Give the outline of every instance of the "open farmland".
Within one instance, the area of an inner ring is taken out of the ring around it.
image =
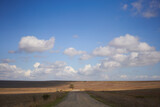
[[[128,90],[145,89],[149,89],[160,88],[160,81],[25,81],[1,81],[0,84],[0,94],[9,94],[26,93],[36,93],[53,92],[59,91],[61,90],[66,91],[70,91],[69,85],[72,84],[74,85],[74,89],[76,89],[80,91],[89,91],[87,90],[94,91],[111,91],[124,90]]]
[[[76,100],[76,102],[82,101],[83,103],[85,100],[87,95],[85,93],[86,92],[92,97],[91,99],[88,95],[88,101],[92,101],[93,100],[96,104],[96,102],[93,98],[105,104],[111,106],[115,107],[119,106],[126,107],[130,106],[145,107],[155,107],[160,106],[160,81],[0,81],[0,105],[4,105],[1,107],[32,107],[36,107],[37,105],[41,105],[49,103],[54,103],[56,100],[58,98],[66,95],[64,91],[72,91],[71,86],[70,88],[71,83],[73,87],[73,91],[78,91],[69,94],[61,104],[57,106],[61,107],[66,104],[69,107],[71,103],[65,103],[69,101],[71,100],[69,99],[75,99],[72,101],[74,104],[74,100]],[[43,95],[47,95],[46,94],[50,96],[48,100],[43,100]],[[77,95],[78,99],[74,98],[72,97],[76,97]],[[150,102],[150,104],[146,104],[146,102]],[[86,91],[83,93],[84,92],[77,92],[79,91]],[[91,104],[88,102],[86,102],[86,104]],[[84,104],[81,105],[85,105],[85,102]]]
[[[160,89],[142,89],[138,90],[131,90],[115,91],[89,91],[88,94],[92,97],[96,99],[101,102],[105,103],[105,104],[110,106],[113,107],[160,107]]]

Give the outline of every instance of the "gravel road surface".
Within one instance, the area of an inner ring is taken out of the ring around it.
[[[90,97],[86,92],[81,92],[83,91],[79,92],[81,91],[73,91],[69,92],[68,96],[59,104],[55,107],[110,107]]]

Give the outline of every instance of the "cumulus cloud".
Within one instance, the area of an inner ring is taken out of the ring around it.
[[[140,42],[138,38],[132,35],[128,34],[124,35],[126,36],[121,36],[112,40],[109,44],[111,46],[122,49],[126,49],[128,51],[150,51],[155,50],[154,47],[149,46],[148,44],[144,42]]]
[[[83,60],[87,60],[93,57],[92,56],[92,55],[86,53],[84,54],[78,59]]]
[[[34,68],[35,68],[33,71],[33,75],[50,74],[52,75],[52,73],[54,77],[60,77],[65,76],[69,77],[75,75],[77,72],[75,69],[70,66],[68,66],[65,62],[61,61],[55,61],[57,62],[49,63],[45,63],[41,64],[37,62],[37,63],[34,64]]]
[[[109,78],[107,74],[106,73],[115,69],[122,67],[126,67],[143,66],[155,64],[159,62],[160,62],[160,51],[158,51],[152,46],[151,46],[145,42],[141,42],[138,37],[128,34],[126,34],[126,35],[115,38],[109,42],[110,43],[106,46],[101,46],[96,48],[89,54],[84,51],[73,49],[75,48],[69,48],[65,49],[64,54],[71,56],[80,55],[80,60],[86,60],[92,57],[102,57],[103,59],[95,65],[87,64],[83,67],[80,68],[76,70],[71,66],[67,65],[67,63],[62,61],[58,61],[51,63],[43,63],[37,62],[32,66],[35,67],[31,70],[24,70],[20,68],[16,67],[16,65],[10,65],[7,63],[0,63],[0,73],[6,76],[10,76],[13,74],[17,74],[13,76],[19,75],[22,77],[29,77],[33,76],[37,77],[41,77],[46,75],[51,76],[56,79],[73,79],[77,78],[81,79],[83,78],[87,79],[89,77],[97,78],[99,77],[100,79],[105,78],[102,74],[107,75],[106,78]],[[153,76],[148,77],[143,75],[144,76],[137,76],[134,78],[139,79],[159,79],[159,76]],[[118,77],[122,79],[126,78],[128,79],[127,75],[121,75]]]
[[[31,70],[27,70],[25,73],[25,76],[30,76],[31,72]]]
[[[88,75],[94,72],[93,67],[89,64],[88,64],[83,67],[85,68],[81,68],[80,67],[79,72],[83,74]]]
[[[101,46],[97,48],[94,49],[92,53],[93,55],[98,56],[112,56],[116,54],[125,54],[131,52],[145,52],[154,51],[155,49],[154,47],[150,46],[146,43],[144,42],[140,42],[138,38],[132,35],[128,34],[124,35],[126,36],[121,36],[114,39],[108,44],[110,45],[105,46]]]
[[[133,14],[136,15],[140,15],[146,18],[150,18],[158,16],[160,8],[160,1],[158,0],[147,0],[149,1],[143,0],[138,0],[136,1],[131,3],[133,11]]]
[[[66,55],[71,56],[71,57],[77,55],[85,54],[86,52],[85,51],[77,50],[71,47],[66,49],[65,49],[63,53]]]
[[[24,79],[26,77],[30,76],[30,70],[27,70],[27,71],[20,68],[15,65],[11,65],[7,63],[0,63],[0,75],[1,73],[0,80],[1,79],[18,79],[16,78],[20,79]],[[3,74],[3,77],[1,77],[2,76]]]
[[[126,49],[117,48],[109,46],[105,46],[103,47],[101,46],[99,47],[94,50],[93,50],[92,54],[95,56],[110,56],[114,54],[121,53],[126,53],[127,52]]]
[[[22,37],[19,43],[19,50],[22,51],[29,53],[38,52],[42,52],[53,48],[55,40],[54,37],[53,37],[48,40],[41,40],[37,38],[34,36],[24,36],[26,37]]]
[[[37,62],[33,65],[35,67],[33,68],[38,68],[40,64],[41,63]]]
[[[48,75],[48,74],[53,76],[53,78],[65,78],[69,79],[68,78],[76,76],[78,71],[77,71],[72,67],[67,65],[65,62],[61,61],[55,61],[57,62],[49,63],[42,63],[42,64],[38,62],[37,62],[33,65],[34,67],[32,70],[28,69],[30,70],[25,70],[20,68],[15,65],[10,65],[7,63],[0,63],[0,75],[1,73],[0,80],[1,79],[22,79],[27,78],[27,79],[31,78],[34,79],[33,77],[37,78],[38,77],[42,77]],[[3,74],[3,77],[1,77],[2,76]]]
[[[132,35],[128,34],[126,34],[126,35],[118,37],[114,39],[106,46],[102,46],[98,47],[93,50],[92,55],[94,55],[94,57],[98,56],[99,57],[104,57],[104,58],[101,62],[97,64],[92,66],[89,64],[80,69],[79,70],[80,73],[87,75],[89,75],[93,73],[98,72],[104,71],[105,72],[110,71],[117,68],[121,67],[125,67],[142,66],[151,65],[160,62],[160,52],[155,50],[155,48],[151,46],[144,42],[142,42],[136,37]]]

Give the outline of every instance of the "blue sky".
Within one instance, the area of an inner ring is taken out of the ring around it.
[[[157,0],[131,0],[129,1],[123,0],[68,0],[2,0],[0,2],[0,71],[0,79],[11,80],[86,80],[160,80],[160,37],[160,2]]]

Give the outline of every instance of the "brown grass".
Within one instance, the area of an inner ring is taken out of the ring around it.
[[[74,87],[74,90],[83,91],[90,91],[90,94],[97,99],[103,102],[117,107],[118,106],[135,107],[149,107],[147,106],[156,107],[160,107],[160,81],[0,81],[0,106],[3,107],[33,107],[37,105],[41,105],[55,101],[56,98],[62,95],[63,92],[59,93],[55,92],[58,91],[68,91],[73,90],[69,87],[72,83]],[[44,93],[48,93],[51,97],[47,100],[45,102],[42,97]],[[148,89],[146,90],[138,90],[140,89]]]
[[[136,90],[120,91],[89,91],[88,93],[94,98],[106,104],[111,106],[112,107],[160,107],[160,89],[144,89],[146,90],[142,89],[144,90]]]
[[[0,106],[3,107],[41,107],[41,105],[45,105],[51,103],[55,103],[53,102],[57,100],[56,99],[60,98],[65,95],[65,92],[56,92],[52,93],[45,93],[29,94],[1,94],[0,97]],[[45,95],[49,96],[48,98],[44,98],[44,96],[47,96]]]
[[[55,92],[59,90],[68,91],[69,91],[72,89],[69,87],[71,83],[72,84],[74,85],[74,89],[77,89],[83,91],[87,90],[98,91],[111,91],[124,90],[128,90],[145,89],[149,89],[160,88],[160,81],[71,81],[73,82],[69,81],[68,82],[64,81],[41,81],[35,82],[31,81],[25,82],[17,82],[11,81],[9,82],[1,81],[0,88],[0,94],[14,94],[31,93],[40,93],[51,92]],[[37,85],[34,84],[38,83],[37,84]],[[11,86],[9,85],[12,84]],[[21,85],[23,86],[20,86]]]
[[[73,82],[75,90],[76,89],[90,90],[95,91],[106,91],[127,90],[143,89],[149,89],[160,88],[160,81],[82,81],[78,82]]]

